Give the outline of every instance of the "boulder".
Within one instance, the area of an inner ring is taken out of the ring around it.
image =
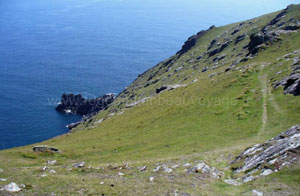
[[[244,40],[246,36],[246,34],[244,34],[237,36],[237,38],[235,40],[235,44],[236,44]]]
[[[263,196],[264,195],[263,192],[258,191],[256,190],[252,190],[252,195],[255,196]]]
[[[40,146],[37,146],[33,147],[33,151],[36,152],[59,152],[59,149],[55,148],[56,147],[51,147],[44,145]]]
[[[15,183],[13,182],[5,186],[0,190],[2,190],[10,192],[20,192],[22,189]]]
[[[213,56],[221,52],[226,48],[229,46],[230,42],[228,41],[227,41],[224,43],[219,47],[213,50],[208,53],[209,57]]]
[[[83,162],[78,162],[71,165],[76,168],[81,168],[85,167],[85,162],[81,161]]]

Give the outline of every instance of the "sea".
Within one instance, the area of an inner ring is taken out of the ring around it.
[[[0,149],[6,149],[40,142],[68,132],[66,125],[80,120],[82,116],[61,114],[55,111],[55,107],[63,93],[70,93],[81,94],[87,98],[93,98],[108,93],[119,93],[127,86],[141,73],[174,54],[179,50],[188,37],[213,25],[220,26],[248,19],[285,8],[289,4],[298,2],[293,0],[161,0],[0,0]]]

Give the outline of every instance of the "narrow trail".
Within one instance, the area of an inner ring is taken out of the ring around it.
[[[258,134],[259,139],[263,134],[264,134],[266,126],[268,119],[267,103],[268,95],[268,86],[267,82],[268,74],[264,73],[263,73],[263,69],[265,65],[262,65],[261,67],[261,71],[263,74],[258,78],[260,79],[263,102],[262,107],[263,112],[262,117],[262,125],[260,130]]]

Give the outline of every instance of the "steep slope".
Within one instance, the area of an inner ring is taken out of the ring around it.
[[[0,152],[0,166],[3,170],[0,176],[18,184],[25,184],[26,189],[21,192],[25,195],[50,195],[54,193],[58,195],[204,195],[251,195],[254,188],[271,195],[299,195],[300,165],[295,164],[290,168],[284,169],[267,177],[260,178],[240,186],[228,185],[223,180],[233,177],[230,162],[247,147],[263,142],[299,123],[299,97],[288,93],[284,94],[285,84],[277,85],[294,71],[300,54],[300,5],[293,5],[284,10],[246,21],[221,27],[212,27],[189,38],[180,51],[175,55],[142,74],[126,89],[120,94],[109,108],[73,129],[71,133],[41,143],[61,149],[59,153],[46,152],[42,153],[33,152],[31,146],[7,150]],[[210,169],[202,174],[190,172],[189,162],[193,166],[200,162],[205,162]],[[84,160],[87,165],[83,168],[73,168],[72,164]],[[56,165],[47,164],[48,170],[42,171],[48,160],[57,160]],[[152,170],[161,166],[156,173]],[[0,186],[8,183],[0,182]]]

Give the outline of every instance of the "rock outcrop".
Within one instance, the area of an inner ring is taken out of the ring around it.
[[[177,52],[177,55],[180,56],[184,54],[188,51],[193,47],[196,45],[198,39],[208,32],[210,30],[214,28],[215,28],[215,26],[211,26],[208,30],[204,30],[199,32],[195,35],[194,35],[189,38],[188,39],[184,44],[185,45],[183,45],[181,50]]]
[[[42,146],[34,146],[33,149],[34,152],[59,152],[59,149],[55,148],[56,147],[51,147],[44,145]]]
[[[235,173],[240,173],[244,172],[246,175],[243,177],[249,177],[255,173],[261,176],[265,176],[277,171],[286,166],[292,163],[300,161],[300,124],[295,126],[294,126],[277,136],[267,141],[263,144],[258,144],[252,147],[247,149],[239,156],[232,162],[232,168]]]
[[[82,115],[87,115],[94,114],[106,108],[113,102],[115,98],[114,94],[107,94],[94,99],[86,99],[82,97],[82,95],[67,94],[63,94],[61,100],[61,102],[57,105],[56,110],[60,112],[66,113],[70,113]]]

